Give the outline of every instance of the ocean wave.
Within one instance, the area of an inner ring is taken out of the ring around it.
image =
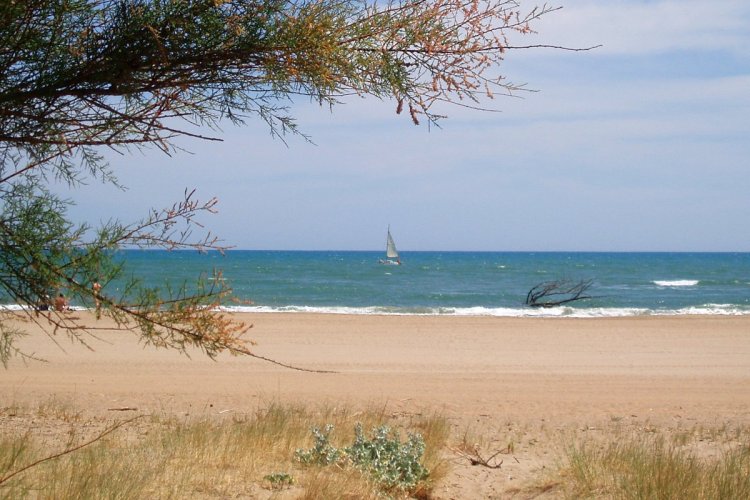
[[[695,286],[699,284],[699,280],[655,280],[651,282],[658,286],[663,287],[686,287]]]
[[[226,312],[255,313],[303,313],[353,315],[431,316],[500,317],[575,318],[590,318],[656,316],[705,315],[735,316],[750,315],[750,305],[722,304],[706,304],[675,309],[655,309],[628,307],[619,308],[613,307],[594,307],[590,308],[574,307],[531,308],[523,307],[518,308],[500,307],[495,308],[478,306],[472,307],[401,307],[379,306],[358,307],[342,306],[297,306],[293,305],[279,306],[224,306],[219,309]],[[0,305],[0,310],[13,311],[31,310],[31,308],[13,304]],[[85,311],[90,309],[78,306],[71,306],[72,311]]]
[[[0,304],[0,310],[5,311],[34,311],[34,307],[22,305],[16,304]],[[69,306],[67,310],[74,311],[84,311],[89,310],[89,308],[78,306],[72,305],[74,306]]]
[[[740,306],[729,304],[706,304],[701,306],[689,307],[677,309],[615,308],[578,308],[570,307],[536,308],[512,308],[466,307],[462,308],[444,307],[435,308],[423,307],[374,307],[314,306],[235,306],[222,308],[228,312],[269,313],[308,313],[354,315],[432,316],[485,316],[500,317],[585,318],[652,316],[705,315],[750,315],[750,306]]]

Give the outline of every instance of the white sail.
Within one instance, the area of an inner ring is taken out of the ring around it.
[[[390,232],[390,227],[388,227],[386,245],[386,259],[379,259],[379,264],[394,265],[401,265],[401,261],[392,236]]]
[[[388,231],[387,236],[386,257],[389,259],[398,259],[399,255],[397,250],[393,239],[389,230]]]

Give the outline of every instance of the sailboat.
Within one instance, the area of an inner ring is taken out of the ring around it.
[[[401,265],[401,261],[392,236],[390,232],[390,227],[388,227],[387,235],[386,248],[386,259],[380,259],[379,262],[386,265]]]

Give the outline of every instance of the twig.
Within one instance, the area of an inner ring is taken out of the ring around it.
[[[500,469],[503,463],[501,459],[499,463],[491,464],[490,462],[498,455],[504,451],[502,450],[498,451],[486,459],[481,456],[478,450],[475,449],[473,453],[471,454],[465,452],[454,448],[450,448],[455,452],[468,460],[472,466],[480,465],[492,469]]]
[[[1,478],[0,479],[0,485],[6,482],[13,477],[19,474],[44,462],[52,460],[77,451],[94,443],[121,427],[147,415],[140,415],[119,423],[108,429],[91,440],[63,451],[54,455],[48,456],[33,462]]]
[[[283,363],[270,358],[255,354],[248,350],[237,347],[238,348],[232,348],[232,350],[238,353],[252,357],[258,359],[280,366],[294,370],[299,371],[315,373],[339,373],[331,370],[321,370],[304,368],[296,366]]]

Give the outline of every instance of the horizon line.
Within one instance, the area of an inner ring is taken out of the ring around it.
[[[704,254],[721,253],[750,254],[750,250],[461,250],[451,249],[415,250],[407,250],[399,249],[399,254],[418,253],[597,253],[601,254],[614,253],[647,253]],[[218,253],[239,251],[252,252],[339,252],[382,253],[384,249],[302,249],[298,248],[290,249],[277,249],[243,248],[231,247],[222,250],[216,249],[210,249],[201,251],[191,248],[174,249],[154,248],[122,248],[118,250],[139,251],[189,252],[205,253],[214,252]]]

